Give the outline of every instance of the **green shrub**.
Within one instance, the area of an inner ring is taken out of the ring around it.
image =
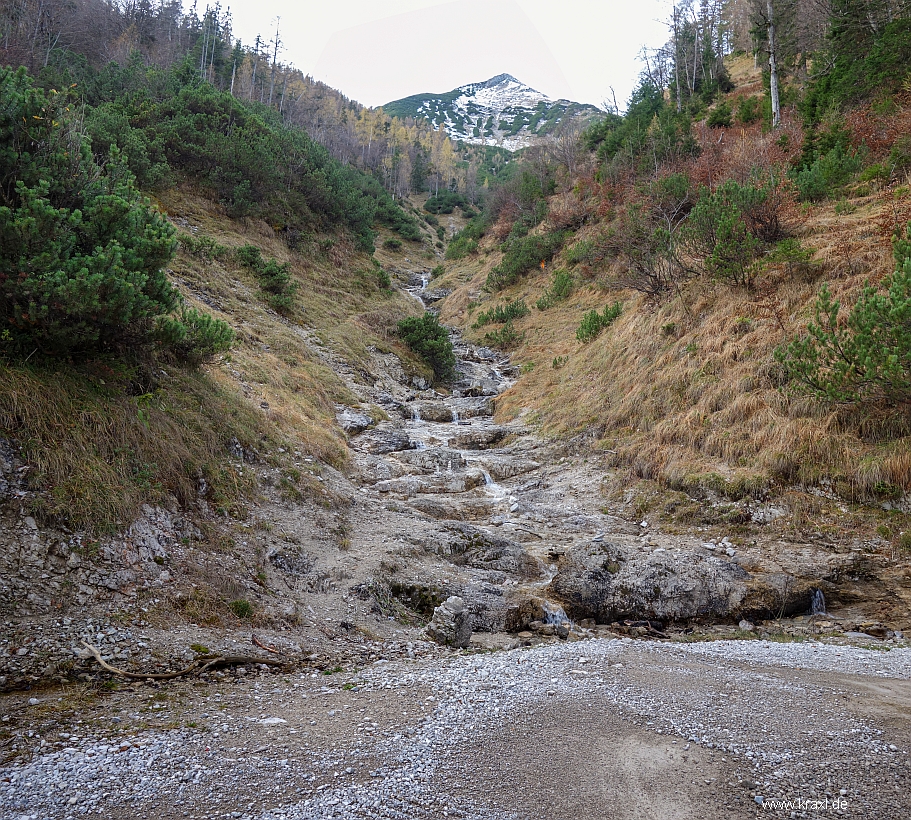
[[[399,335],[408,347],[424,359],[432,368],[437,378],[447,380],[454,376],[456,360],[448,330],[440,324],[436,314],[427,312],[421,317],[410,317],[399,321],[397,327]]]
[[[262,295],[270,306],[279,313],[288,313],[293,307],[293,298],[298,288],[298,284],[292,281],[289,263],[280,263],[273,259],[267,261],[263,258],[259,248],[253,245],[247,244],[236,249],[235,254],[238,260],[243,264],[253,270],[262,290]]]
[[[430,275],[431,279],[434,279],[445,274],[445,265],[439,264],[432,269]]]
[[[594,340],[600,333],[604,329],[611,325],[622,313],[622,305],[619,301],[606,307],[603,313],[593,310],[585,314],[576,334],[578,340],[584,343]]]
[[[730,106],[726,101],[722,101],[711,111],[707,120],[707,124],[710,128],[731,127],[732,123],[732,112]]]
[[[253,605],[245,599],[237,599],[229,603],[229,607],[236,617],[240,619],[249,619],[253,613]]]
[[[530,311],[523,299],[518,299],[504,305],[498,305],[489,311],[480,313],[473,327],[478,328],[490,323],[507,323],[514,319],[521,318],[529,314]]]
[[[449,260],[455,260],[460,259],[470,254],[477,252],[479,240],[485,235],[485,225],[483,217],[479,216],[473,219],[459,232],[453,238],[446,249],[445,258]]]
[[[781,218],[786,196],[778,182],[773,177],[762,184],[742,185],[733,180],[727,180],[714,191],[702,188],[698,201],[681,227],[680,238],[683,245],[695,258],[702,259],[706,270],[713,277],[730,283],[751,287],[758,268],[754,263],[763,248],[763,243],[777,240],[783,233]]]
[[[390,238],[385,240],[382,244],[384,249],[393,251],[397,251],[401,249],[403,243],[399,240],[394,238]]]
[[[574,265],[581,263],[591,264],[595,259],[595,254],[596,250],[594,241],[587,239],[582,239],[567,248],[564,254],[567,264]]]
[[[235,254],[239,262],[252,269],[257,270],[262,266],[263,260],[261,252],[259,248],[251,244],[247,244],[236,249]]]
[[[177,317],[172,316],[160,317],[156,331],[159,341],[178,358],[193,364],[198,364],[231,347],[235,334],[228,324],[207,314],[183,307]]]
[[[762,101],[756,97],[744,97],[739,100],[736,115],[737,122],[746,125],[752,124],[760,119],[762,115]]]
[[[544,295],[537,300],[536,305],[537,309],[543,311],[557,303],[566,300],[572,294],[574,286],[573,276],[563,269],[560,269],[554,272],[554,278],[550,287],[546,289]]]
[[[35,87],[25,71],[0,68],[0,243],[0,306],[7,351],[14,353],[60,355],[108,350],[127,350],[151,338],[156,318],[175,310],[180,298],[164,272],[175,251],[174,228],[138,193],[132,176],[115,148],[103,170],[93,161],[88,145],[67,108],[64,95],[47,95]]]
[[[535,235],[512,239],[506,243],[504,256],[500,264],[493,268],[488,275],[485,288],[492,291],[499,290],[515,282],[523,275],[543,262],[550,261],[559,250],[565,240],[566,234],[562,232]]]
[[[911,171],[911,136],[905,135],[896,140],[891,149],[888,163],[891,174],[899,174]]]
[[[179,234],[178,241],[181,247],[189,254],[205,261],[218,260],[226,259],[230,252],[227,247],[222,245],[210,237],[204,236],[199,237],[188,234]]]
[[[815,253],[815,248],[805,248],[797,237],[780,241],[767,255],[766,260],[774,264],[783,264],[792,277],[797,273],[808,275],[812,269],[812,258]]]
[[[449,191],[445,191],[430,197],[424,205],[424,210],[432,214],[450,214],[454,212],[455,207],[463,207],[467,206],[467,202],[464,196],[455,192]]]
[[[521,342],[524,338],[524,333],[520,334],[515,328],[511,320],[506,322],[501,329],[485,334],[484,340],[489,346],[504,350],[513,347]]]
[[[896,271],[878,288],[867,284],[844,324],[838,322],[840,303],[832,299],[827,287],[822,288],[815,307],[815,322],[809,323],[807,335],[776,351],[776,360],[783,365],[787,376],[802,388],[819,397],[836,402],[876,402],[891,405],[911,404],[911,336],[907,330],[911,325],[911,224],[905,239],[895,242]]]
[[[860,152],[847,150],[839,143],[826,153],[816,158],[811,165],[803,168],[797,172],[795,180],[802,201],[818,202],[833,195],[851,179],[853,175],[859,171],[862,165],[862,157]]]

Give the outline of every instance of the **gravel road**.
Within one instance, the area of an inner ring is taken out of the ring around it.
[[[876,651],[806,642],[723,641],[695,644],[652,643],[626,640],[598,640],[445,658],[376,663],[361,671],[330,675],[267,675],[207,686],[185,684],[118,692],[82,713],[82,723],[57,728],[28,762],[13,762],[0,770],[0,817],[22,819],[104,817],[313,819],[328,818],[457,818],[497,819],[826,817],[891,818],[909,816],[911,650]],[[153,731],[120,728],[150,710],[165,711],[174,729]],[[20,697],[4,704],[13,720],[45,706]]]

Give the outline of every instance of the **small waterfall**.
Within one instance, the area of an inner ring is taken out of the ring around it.
[[[416,403],[412,408],[412,421],[421,422],[422,420],[420,412],[420,408]]]
[[[573,623],[561,606],[547,600],[543,600],[544,622],[555,626],[559,626],[565,624],[571,628]]]
[[[458,424],[460,423],[460,419],[459,414],[457,410],[453,409],[452,412],[452,423],[454,424]]]
[[[453,472],[452,465],[452,461],[450,458],[447,463],[447,473],[451,474]]]
[[[827,615],[825,600],[822,590],[817,588],[813,592],[811,601],[810,616],[824,615]]]
[[[422,291],[426,290],[427,286],[429,282],[429,275],[425,273],[421,275],[421,286],[420,290]]]
[[[495,482],[488,471],[482,467],[481,469],[485,483],[485,487],[488,493],[495,498],[500,499],[504,498],[507,494],[507,490]]]

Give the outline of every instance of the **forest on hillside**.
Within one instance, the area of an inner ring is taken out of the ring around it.
[[[510,352],[527,365],[528,376],[502,402],[504,415],[534,405],[545,427],[563,434],[588,430],[628,472],[626,480],[646,479],[687,491],[701,482],[739,497],[767,493],[771,484],[822,483],[850,499],[898,498],[909,489],[907,407],[911,400],[911,344],[906,336],[911,298],[911,3],[886,0],[690,1],[675,3],[664,47],[643,52],[641,78],[624,111],[613,111],[578,135],[564,133],[526,151],[514,178],[492,190],[483,211],[447,247],[448,270],[483,273],[480,295],[462,295],[443,316],[448,321],[466,311],[477,339]],[[594,301],[603,306],[572,314],[573,306]]]
[[[23,65],[46,86],[88,82],[93,71],[109,66],[140,66],[162,72],[184,66],[185,77],[200,80],[244,103],[269,109],[283,126],[304,130],[336,160],[371,174],[396,199],[414,192],[455,188],[476,203],[487,177],[494,176],[503,158],[491,158],[487,152],[453,144],[443,129],[436,130],[423,119],[389,117],[380,109],[368,109],[282,60],[286,47],[279,27],[247,44],[233,37],[231,12],[219,3],[199,11],[196,2],[187,10],[179,0],[117,0],[11,0],[0,8],[0,64]],[[108,87],[107,92],[119,93],[121,89]]]

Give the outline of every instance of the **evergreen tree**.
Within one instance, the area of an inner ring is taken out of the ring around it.
[[[180,297],[163,272],[175,249],[174,228],[138,193],[132,177],[115,150],[105,169],[96,164],[63,95],[36,90],[25,70],[0,69],[0,240],[0,331],[3,347],[10,352],[30,352],[37,349],[52,355],[122,348],[152,333],[155,318],[175,310]]]

